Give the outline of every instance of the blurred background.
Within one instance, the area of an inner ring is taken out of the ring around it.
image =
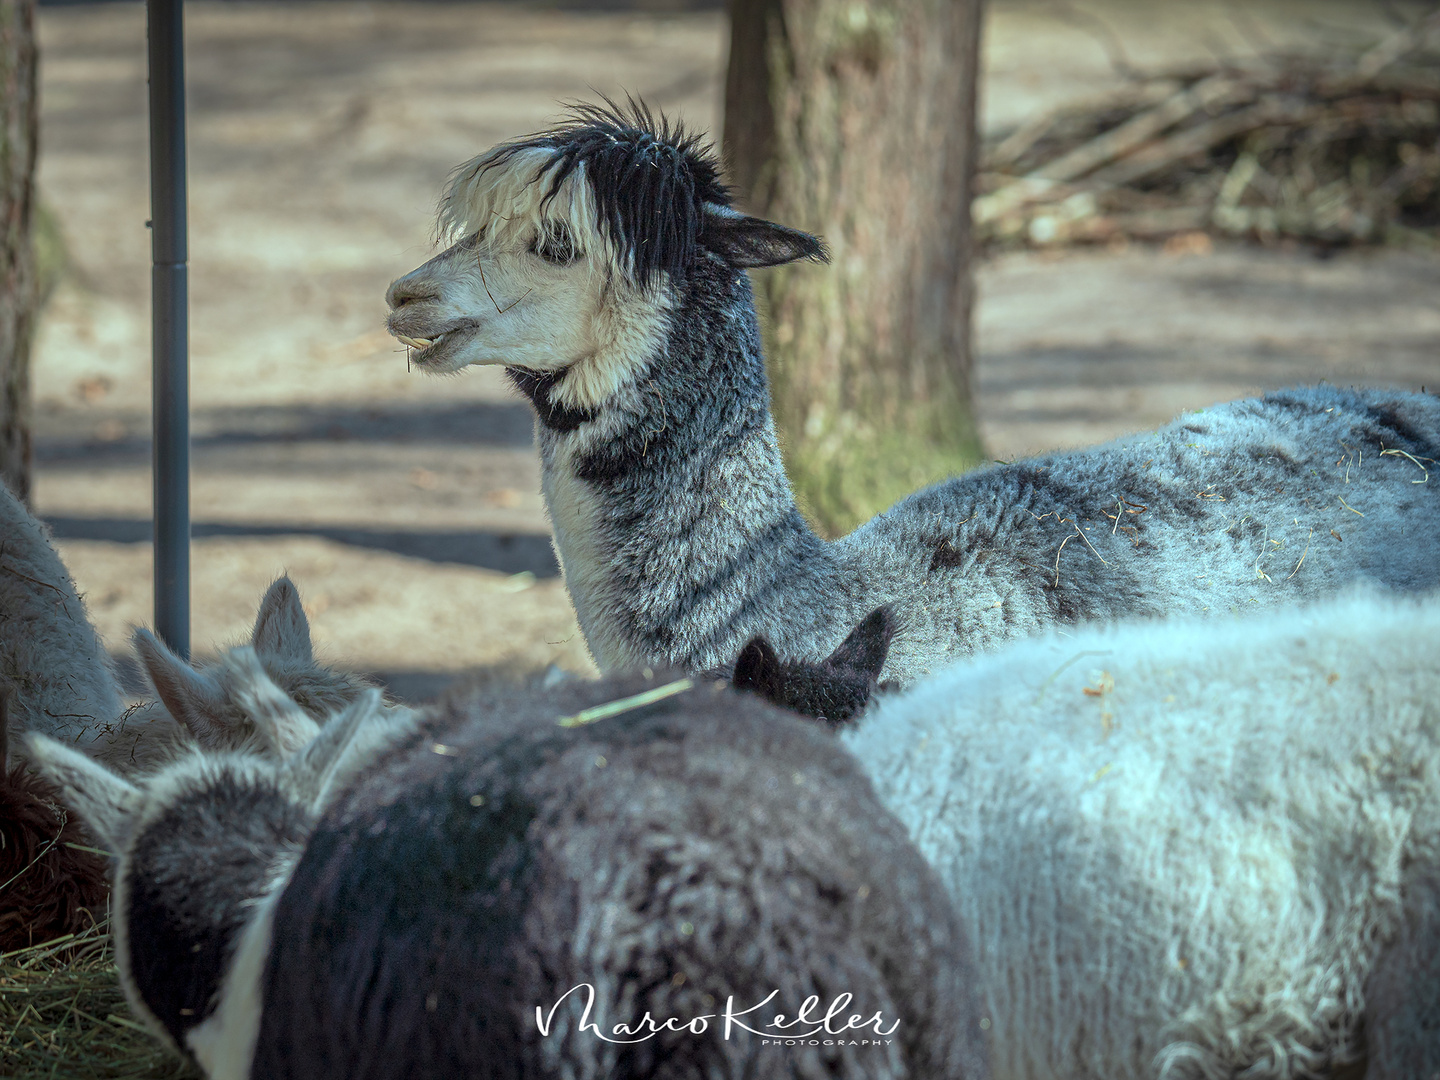
[[[831,117],[839,147],[910,217],[908,230],[955,237],[943,338],[956,344],[938,383],[957,387],[941,465],[1084,445],[1162,424],[1182,411],[1300,381],[1440,387],[1440,123],[1435,4],[1372,0],[992,0],[979,36],[977,138],[961,114],[970,83],[958,70],[938,119],[962,136],[946,153],[964,169],[926,194],[919,158],[844,132],[854,79],[887,79],[888,45],[952,4],[812,2],[816,24],[790,23],[791,43],[832,95],[820,103],[797,65],[789,86],[730,57],[732,20],[764,63],[779,3],[590,3],[190,2],[186,5],[190,222],[194,647],[199,655],[246,634],[262,588],[283,570],[298,581],[323,655],[378,675],[401,697],[424,698],[456,675],[560,667],[593,671],[551,554],[527,409],[489,368],[438,380],[407,373],[404,351],[383,332],[385,286],[429,256],[433,208],[450,168],[491,144],[553,122],[563,101],[632,93],[743,152],[742,199],[837,244],[836,266],[758,280],[777,363],[787,450],[823,475],[801,497],[821,527],[836,533],[934,471],[909,447],[895,453],[868,405],[886,392],[844,371],[803,378],[815,331],[805,292],[838,281],[837,320],[875,321],[863,302],[875,267],[908,265],[904,236],[862,228],[772,168],[806,147],[785,134],[795,117],[781,109],[760,139],[736,121],[749,93]],[[111,652],[124,653],[130,625],[150,622],[150,257],[144,4],[132,2],[41,4],[37,246],[44,300],[33,348],[33,507],[49,522]],[[908,469],[832,500],[837,448],[859,447],[868,462],[903,457]],[[973,193],[976,227],[936,228],[924,210]],[[963,54],[978,8],[954,2],[972,17],[946,29]],[[898,337],[861,358],[883,375]],[[818,410],[815,386],[840,394]]]

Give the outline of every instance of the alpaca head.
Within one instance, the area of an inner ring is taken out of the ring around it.
[[[249,648],[234,649],[217,664],[199,671],[178,657],[147,630],[136,631],[134,645],[151,682],[166,709],[204,749],[261,751],[272,749],[250,719],[257,711],[309,717],[308,738],[318,731],[317,723],[365,695],[371,689],[361,678],[320,665],[314,659],[309,627],[297,589],[284,575],[271,585],[261,601]]]
[[[389,286],[389,331],[413,349],[412,362],[425,371],[445,374],[472,364],[505,364],[520,378],[542,379],[554,404],[570,410],[594,410],[634,377],[659,348],[677,299],[677,287],[700,261],[715,259],[736,270],[826,256],[818,238],[733,211],[713,149],[633,101],[628,108],[577,106],[567,124],[492,148],[459,168],[441,202],[438,231],[454,245]]]
[[[127,778],[59,742],[34,733],[26,737],[30,759],[115,859],[112,928],[122,982],[135,1012],[178,1049],[187,1049],[186,1034],[203,1024],[216,1007],[220,986],[257,904],[282,888],[338,777],[343,774],[359,734],[387,719],[377,691],[367,692],[321,728],[279,690],[247,648],[222,660],[235,663],[224,684],[238,698],[232,711],[244,713],[246,702],[257,707],[245,717],[264,753],[212,752],[193,747],[153,773]]]

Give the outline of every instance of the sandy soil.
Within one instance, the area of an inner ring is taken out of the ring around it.
[[[400,695],[423,696],[460,671],[513,671],[548,664],[591,671],[549,547],[527,411],[490,371],[440,381],[413,376],[381,327],[386,283],[427,257],[433,202],[450,168],[490,144],[553,119],[557,101],[628,91],[714,131],[726,40],[720,10],[577,12],[517,4],[191,2],[188,17],[195,552],[193,594],[196,651],[244,635],[263,585],[288,568],[304,592],[319,644],[331,656],[383,676]],[[1089,443],[1163,422],[1179,411],[1299,381],[1440,386],[1440,260],[1395,252],[1352,253],[1321,261],[1311,254],[1189,244],[1162,250],[1007,255],[980,266],[978,395],[983,433],[996,457]],[[140,3],[41,8],[43,100],[40,192],[59,217],[74,261],[44,318],[36,355],[37,507],[50,522],[112,650],[149,614],[149,253],[143,7]],[[1247,5],[1106,0],[1073,5],[996,0],[987,32],[984,124],[997,131],[1053,105],[1115,86],[1114,55],[1146,65],[1249,50],[1267,41],[1314,49],[1374,38],[1389,28],[1381,5],[1325,0],[1269,0]]]

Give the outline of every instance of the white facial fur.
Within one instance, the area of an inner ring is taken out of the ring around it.
[[[187,1044],[210,1080],[245,1080],[249,1077],[263,1012],[261,982],[269,956],[275,911],[296,860],[286,863],[286,876],[253,905],[251,921],[240,936],[230,967],[218,993],[216,1007],[208,1018],[185,1034]]]
[[[582,164],[548,201],[550,151],[532,147],[496,162],[494,151],[461,168],[441,207],[441,227],[447,235],[465,238],[392,284],[387,294],[390,333],[414,349],[410,363],[428,373],[450,373],[472,364],[511,365],[535,372],[569,372],[552,395],[557,404],[576,409],[595,409],[640,372],[663,341],[671,305],[666,287],[638,288],[630,283],[605,230],[600,227]],[[536,253],[537,241],[561,229],[568,233],[577,257],[563,264]]]

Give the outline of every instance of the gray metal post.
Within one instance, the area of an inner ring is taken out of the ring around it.
[[[188,658],[190,643],[190,560],[188,362],[187,204],[182,0],[147,0],[148,29],[152,236],[152,367],[154,523],[154,619],[157,633],[175,653]]]

